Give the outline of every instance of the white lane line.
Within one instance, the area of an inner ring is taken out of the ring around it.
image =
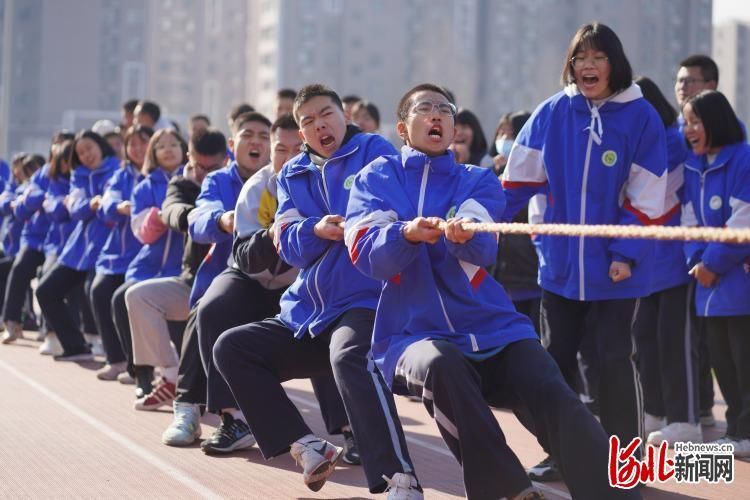
[[[405,438],[407,442],[417,445],[439,454],[454,459],[453,455],[445,447],[441,447],[405,433]],[[567,500],[573,500],[568,492],[537,482],[531,482],[538,489],[550,494],[553,494]],[[320,408],[317,402],[307,398],[295,395],[287,394],[289,399],[299,404],[319,410]]]
[[[171,478],[187,487],[203,498],[210,499],[219,499],[223,497],[198,482],[190,478],[187,473],[171,465],[113,429],[67,400],[59,396],[46,387],[30,378],[27,375],[0,359],[0,367],[16,377],[52,401],[56,403],[128,450],[157,468]]]

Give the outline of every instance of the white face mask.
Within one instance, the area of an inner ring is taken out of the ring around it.
[[[502,155],[507,160],[509,157],[514,141],[509,139],[497,139],[495,142],[496,149],[498,154]]]

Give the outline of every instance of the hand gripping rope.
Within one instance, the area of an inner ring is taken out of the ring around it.
[[[489,232],[507,234],[549,235],[556,236],[574,236],[616,238],[665,240],[680,241],[696,241],[717,242],[731,244],[743,244],[750,243],[750,229],[745,229],[710,227],[654,226],[614,225],[543,224],[511,223],[467,223],[461,225],[466,230],[480,232]],[[441,222],[440,229],[445,229],[447,223]]]

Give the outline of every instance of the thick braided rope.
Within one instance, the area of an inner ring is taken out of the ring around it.
[[[508,234],[542,234],[560,236],[573,236],[640,239],[717,242],[735,244],[750,243],[750,229],[744,229],[709,227],[653,226],[615,225],[542,224],[507,223],[463,223],[464,229],[479,232],[488,232]],[[441,223],[441,229],[445,229],[445,223]]]

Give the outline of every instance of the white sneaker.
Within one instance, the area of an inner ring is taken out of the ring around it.
[[[303,479],[305,483],[312,491],[316,491],[320,490],[328,478],[334,471],[337,463],[341,456],[343,449],[321,439],[316,439],[304,444],[296,441],[291,445],[290,453],[295,460],[297,464],[303,466]]]
[[[421,500],[424,498],[423,493],[418,489],[419,485],[416,479],[413,475],[406,473],[396,473],[390,478],[384,475],[382,477],[387,483],[386,491],[388,492],[387,500]]]
[[[107,363],[103,368],[98,371],[96,375],[99,380],[109,381],[113,381],[118,380],[119,375],[124,372],[126,372],[127,366],[127,362],[121,362],[112,364]]]
[[[647,442],[653,445],[660,445],[663,441],[667,441],[670,448],[677,442],[683,442],[702,443],[703,439],[702,430],[700,424],[692,424],[684,422],[675,422],[666,426],[659,430],[652,432],[648,435]]]
[[[729,442],[734,445],[734,456],[740,458],[750,458],[750,439],[734,439]]]
[[[58,339],[55,332],[48,332],[39,348],[39,353],[42,355],[49,355],[53,356],[63,354],[63,348]]]
[[[162,436],[162,442],[167,445],[172,446],[187,446],[191,444],[201,436],[200,413],[199,405],[173,401],[173,408],[174,416],[172,422],[164,432]]]
[[[712,444],[720,444],[718,445],[727,444],[732,444],[734,443],[734,439],[726,435],[723,436],[710,442]]]
[[[90,334],[84,334],[84,337],[87,343],[90,345],[92,353],[95,357],[104,357],[106,356],[101,339],[100,335]]]
[[[18,339],[23,339],[23,329],[21,324],[17,322],[13,321],[5,321],[5,327],[6,331],[0,337],[0,343],[4,344],[8,344],[13,342]]]
[[[661,429],[667,425],[665,417],[659,417],[648,413],[644,413],[644,432],[646,436],[650,435],[651,433]]]
[[[125,372],[120,373],[117,377],[118,382],[125,385],[133,385],[135,384],[135,380],[127,371],[123,371]]]

